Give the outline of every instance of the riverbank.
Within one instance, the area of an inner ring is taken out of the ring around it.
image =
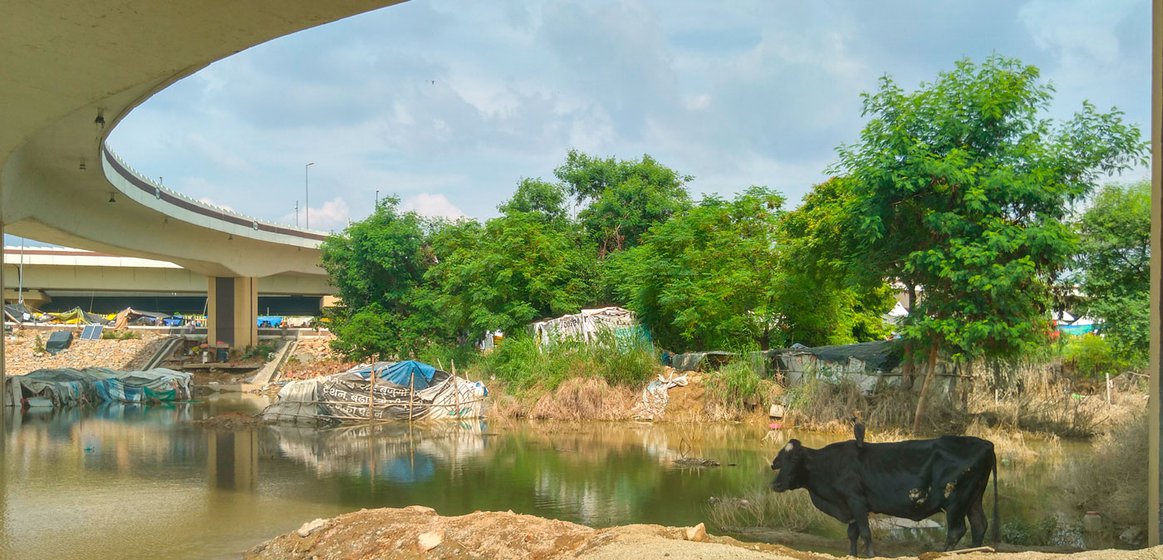
[[[509,512],[475,512],[464,516],[444,517],[427,507],[411,506],[406,508],[385,508],[359,511],[324,520],[309,522],[299,529],[262,543],[243,554],[245,560],[308,559],[447,559],[472,558],[550,560],[570,558],[597,560],[632,558],[642,560],[683,558],[688,559],[760,560],[832,560],[834,555],[797,550],[779,544],[747,543],[726,536],[708,535],[703,527],[669,527],[639,524],[597,529],[578,524]],[[1163,559],[1163,547],[1139,550],[1096,550],[1068,553],[1003,550],[999,552],[943,553],[930,552],[904,557],[925,560],[947,557],[969,560],[1042,560],[1061,559],[1092,560],[1132,560]]]

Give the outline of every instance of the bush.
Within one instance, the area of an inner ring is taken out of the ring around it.
[[[388,359],[394,355],[394,346],[388,338],[391,332],[389,315],[378,306],[374,305],[357,312],[337,325],[334,330],[336,337],[331,343],[332,349],[353,360],[359,361],[377,358]]]
[[[261,359],[266,360],[269,355],[275,351],[275,345],[272,343],[268,343],[246,348],[241,357],[243,359],[261,358]]]
[[[761,373],[755,365],[745,360],[737,360],[728,364],[709,376],[706,382],[711,395],[729,407],[738,410],[744,409],[748,403],[759,402],[763,396],[763,383],[761,377]]]
[[[109,340],[125,340],[138,339],[140,338],[140,334],[134,331],[126,329],[127,330],[103,330],[102,335],[102,339]]]
[[[494,352],[480,358],[477,368],[484,375],[491,375],[502,381],[514,392],[520,393],[536,387],[552,391],[568,378],[598,377],[612,386],[638,386],[650,378],[657,363],[649,344],[629,344],[616,338],[611,334],[604,334],[589,343],[576,340],[567,340],[540,347],[535,340],[527,336],[518,336],[506,339]]]
[[[1106,338],[1095,334],[1085,334],[1080,336],[1072,336],[1067,343],[1064,352],[1065,359],[1074,363],[1078,373],[1082,378],[1097,379],[1103,379],[1103,373],[1110,373],[1112,377],[1127,367],[1128,363],[1118,358],[1115,351]]]

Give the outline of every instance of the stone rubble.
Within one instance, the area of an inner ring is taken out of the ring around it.
[[[19,329],[5,336],[5,372],[9,375],[18,375],[45,368],[67,368],[103,367],[118,370],[131,370],[142,367],[160,346],[165,335],[160,333],[137,331],[141,338],[120,340],[111,339],[95,340],[79,340],[80,329],[74,329],[74,339],[70,347],[55,355],[35,352],[37,334],[44,344],[53,330]],[[67,330],[63,327],[54,330]]]

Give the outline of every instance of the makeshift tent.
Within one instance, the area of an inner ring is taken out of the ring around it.
[[[31,308],[24,304],[19,303],[17,304],[5,304],[4,309],[5,319],[9,321],[20,323],[35,320],[39,317],[43,317],[43,314],[36,310]]]
[[[483,384],[464,380],[426,364],[415,362],[382,363],[358,366],[342,373],[288,383],[280,390],[278,399],[264,410],[263,419],[286,423],[323,424],[342,422],[366,422],[370,418],[377,420],[461,419],[482,417],[484,402],[487,392]],[[370,381],[374,368],[376,378],[374,387]],[[416,388],[408,387],[413,382]]]
[[[106,324],[107,322],[105,318],[97,314],[86,312],[78,307],[69,311],[56,313],[47,313],[50,322],[62,324],[71,324],[75,325],[88,324]]]
[[[377,362],[373,364],[354,368],[347,373],[356,373],[365,380],[369,379],[372,371],[377,372],[377,379],[407,388],[411,384],[416,391],[428,388],[433,382],[434,377],[437,371],[435,367],[421,362],[409,360],[397,362]]]
[[[531,327],[534,335],[539,344],[547,344],[565,339],[578,339],[588,342],[592,341],[603,331],[613,332],[619,340],[644,338],[647,334],[639,327],[635,314],[628,310],[618,307],[607,307],[596,309],[584,309],[579,313],[532,323]]]
[[[3,406],[28,406],[30,401],[47,402],[56,407],[98,402],[132,402],[179,401],[192,399],[192,376],[188,373],[161,368],[145,371],[118,371],[102,368],[89,368],[81,370],[66,368],[37,370],[24,375],[8,377],[3,388]]]
[[[126,308],[116,314],[114,321],[114,329],[119,330],[125,328],[131,324],[135,325],[156,326],[163,325],[165,320],[171,316],[162,313],[136,310],[132,308]]]

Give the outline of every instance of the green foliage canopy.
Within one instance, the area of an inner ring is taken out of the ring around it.
[[[651,226],[661,223],[690,206],[690,200],[685,185],[691,178],[662,165],[647,154],[637,161],[624,161],[613,158],[600,159],[571,149],[564,164],[555,170],[555,174],[569,194],[585,207],[578,213],[578,220],[602,256],[638,245],[642,236]]]
[[[610,264],[615,276],[622,279],[617,292],[651,329],[657,342],[673,350],[735,348],[752,345],[767,348],[780,321],[778,276],[777,224],[784,198],[774,191],[761,187],[752,187],[732,201],[709,196],[692,208],[651,229],[641,245],[616,256]]]
[[[1109,338],[1117,353],[1133,363],[1145,363],[1149,341],[1150,251],[1150,182],[1140,182],[1129,186],[1108,185],[1101,190],[1078,222],[1077,227],[1081,240],[1078,262],[1080,287],[1085,296],[1081,310],[1102,321],[1103,334]]]
[[[433,259],[426,241],[426,226],[424,220],[414,212],[402,212],[398,209],[399,198],[390,197],[382,201],[367,219],[352,224],[340,234],[329,236],[321,245],[323,266],[338,291],[344,305],[335,316],[337,336],[349,343],[340,349],[353,357],[361,359],[381,355],[410,354],[425,335],[412,327],[407,320],[414,315],[413,295],[422,282],[424,273]]]
[[[953,69],[908,94],[888,76],[881,79],[879,92],[864,95],[863,113],[870,117],[857,144],[840,148],[834,172],[851,179],[856,208],[853,233],[865,261],[881,269],[884,275],[923,288],[923,296],[911,312],[904,336],[912,340],[943,344],[956,355],[1009,355],[1044,339],[1047,330],[1049,286],[1074,255],[1078,240],[1065,222],[1069,207],[1092,191],[1100,178],[1144,163],[1145,144],[1138,129],[1123,122],[1119,111],[1100,113],[1088,102],[1069,120],[1056,126],[1040,116],[1051,100],[1053,89],[1039,80],[1039,70],[1013,59],[992,56],[979,65],[967,60],[958,61]]]

